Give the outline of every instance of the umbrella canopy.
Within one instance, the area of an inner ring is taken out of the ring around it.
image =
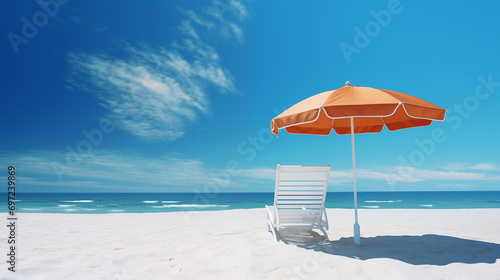
[[[271,125],[272,132],[277,135],[279,129],[284,128],[288,133],[303,134],[328,135],[333,127],[337,134],[351,134],[350,118],[354,118],[354,133],[370,133],[381,132],[384,125],[391,131],[412,127],[427,126],[434,120],[440,121],[444,120],[446,110],[426,101],[410,95],[394,91],[352,86],[347,82],[345,86],[336,90],[323,92],[308,98],[294,105],[273,119]]]
[[[412,127],[427,126],[434,121],[444,121],[446,110],[426,101],[410,95],[395,91],[353,86],[347,81],[345,86],[336,90],[323,92],[308,98],[294,105],[273,119],[271,123],[271,131],[278,136],[278,131],[283,128],[290,133],[299,134],[330,135],[332,128],[338,135],[351,134],[353,167],[354,201],[355,216],[354,233],[354,240],[356,244],[360,245],[360,230],[358,222],[356,181],[355,150],[354,134],[363,133],[371,133],[382,132],[384,125],[391,131]]]

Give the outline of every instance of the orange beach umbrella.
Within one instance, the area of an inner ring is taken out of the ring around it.
[[[271,123],[271,131],[278,136],[278,130],[284,128],[288,133],[298,134],[329,135],[332,129],[339,135],[351,134],[352,146],[355,218],[354,231],[354,240],[356,244],[360,245],[360,231],[358,222],[356,180],[354,134],[382,132],[384,125],[391,131],[412,127],[427,126],[433,121],[444,121],[446,110],[440,107],[416,97],[395,91],[353,86],[347,81],[345,86],[336,90],[323,92],[308,98],[294,105],[273,119]]]

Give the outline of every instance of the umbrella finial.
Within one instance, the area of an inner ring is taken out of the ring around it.
[[[351,86],[351,85],[350,81],[346,81],[345,86]]]

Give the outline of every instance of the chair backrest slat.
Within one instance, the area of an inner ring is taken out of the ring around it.
[[[321,216],[325,206],[325,201],[330,171],[330,165],[324,166],[277,165],[274,205],[277,209],[280,225],[299,225],[308,224],[313,225],[321,220]]]

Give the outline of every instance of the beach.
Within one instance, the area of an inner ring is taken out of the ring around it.
[[[329,240],[325,240],[320,232],[297,230],[282,231],[281,242],[276,242],[267,230],[265,209],[252,209],[158,213],[72,214],[20,213],[17,228],[17,260],[15,273],[8,271],[6,261],[1,262],[1,279],[365,279],[498,279],[500,272],[500,209],[361,209],[359,213],[361,229],[361,246],[354,245],[352,235],[353,211],[346,209],[327,209],[330,226],[328,233]],[[5,233],[0,238],[2,252],[7,252],[7,239]]]

